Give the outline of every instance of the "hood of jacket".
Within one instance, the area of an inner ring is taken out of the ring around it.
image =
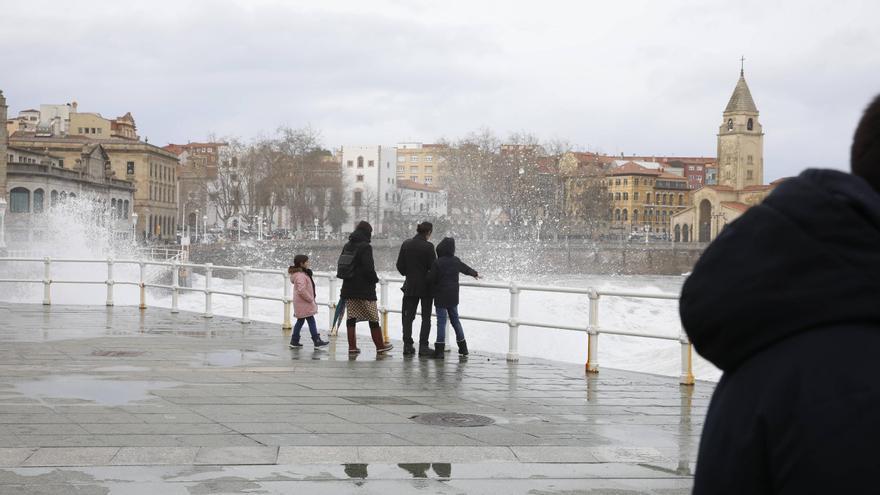
[[[450,237],[444,237],[438,244],[436,248],[436,252],[438,257],[451,256],[455,256],[455,242],[454,238]]]
[[[880,196],[863,179],[838,171],[813,169],[783,182],[766,199],[726,227],[704,253],[683,286],[680,303],[680,312],[683,326],[698,352],[724,371],[729,371],[763,349],[779,341],[809,330],[847,324],[868,324],[880,327]]]
[[[288,270],[288,273],[293,274],[301,272],[306,274],[310,276],[312,276],[313,273],[311,269],[305,269],[301,267],[290,266]]]
[[[371,239],[371,232],[365,229],[355,229],[349,236],[349,240],[352,242],[365,242],[369,243]]]

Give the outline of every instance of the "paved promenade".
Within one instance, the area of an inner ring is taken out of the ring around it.
[[[700,432],[713,384],[700,382],[694,387],[679,387],[676,379],[605,369],[595,376],[585,376],[581,366],[527,358],[516,364],[476,351],[463,361],[453,351],[445,361],[404,358],[398,345],[389,357],[378,357],[365,336],[360,357],[348,359],[344,337],[327,350],[290,350],[279,326],[183,313],[175,315],[162,308],[101,307],[0,304],[0,494],[418,493],[573,494],[689,493]],[[442,417],[443,425],[430,425],[431,413],[479,415]]]

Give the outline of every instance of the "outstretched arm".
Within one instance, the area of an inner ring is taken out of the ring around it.
[[[471,276],[478,279],[478,273],[473,269],[460,260],[459,261],[459,272],[465,275]]]

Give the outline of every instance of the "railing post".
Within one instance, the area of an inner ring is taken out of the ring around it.
[[[519,361],[518,348],[518,327],[519,295],[520,291],[515,282],[511,282],[510,287],[510,304],[509,327],[509,350],[506,359],[511,362]]]
[[[388,288],[389,284],[388,280],[383,277],[380,278],[381,300],[381,322],[383,335],[383,339],[386,344],[390,343],[390,339],[388,333],[388,302],[389,304],[388,295]]]
[[[145,264],[142,260],[139,263],[139,292],[140,300],[139,309],[143,310],[146,309],[146,301],[145,292],[146,288],[145,277]]]
[[[44,288],[43,305],[51,305],[51,259],[48,257],[44,257],[44,275],[43,282]]]
[[[242,318],[241,323],[245,324],[250,323],[249,314],[248,282],[248,275],[249,267],[246,266],[241,269],[242,273]]]
[[[212,273],[213,267],[212,263],[206,263],[205,268],[205,307],[204,318],[213,318],[212,309]]]
[[[334,336],[338,334],[338,327],[333,327],[333,321],[337,306],[338,296],[336,286],[336,279],[331,272],[328,278],[329,280],[329,323],[331,330],[329,335]]]
[[[114,306],[113,295],[114,282],[113,267],[114,262],[112,258],[108,257],[107,262],[107,279],[106,283],[107,287],[107,297],[106,306]]]
[[[286,272],[283,276],[284,293],[283,298],[283,312],[284,310],[283,319],[282,330],[289,330],[292,328],[291,321],[291,283]]]
[[[171,313],[178,313],[179,279],[179,269],[178,262],[174,261],[172,264],[172,302]]]
[[[591,288],[588,295],[589,299],[589,321],[587,330],[588,336],[588,355],[585,370],[588,373],[597,373],[599,369],[597,354],[598,354],[598,345],[599,327],[598,323],[599,295],[595,289]]]
[[[680,384],[691,386],[695,384],[695,378],[693,374],[692,363],[692,346],[683,328],[680,333],[681,355],[681,371]]]

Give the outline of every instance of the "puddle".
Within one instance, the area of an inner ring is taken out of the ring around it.
[[[232,367],[268,360],[277,360],[280,356],[255,351],[241,350],[229,350],[225,351],[221,351],[197,354],[197,362],[193,363],[193,366]]]
[[[26,397],[36,399],[77,399],[95,402],[102,405],[117,406],[154,398],[149,392],[153,390],[172,388],[180,384],[172,382],[148,381],[130,381],[103,379],[81,375],[71,375],[67,376],[51,376],[41,380],[17,383],[14,388],[18,393]]]

